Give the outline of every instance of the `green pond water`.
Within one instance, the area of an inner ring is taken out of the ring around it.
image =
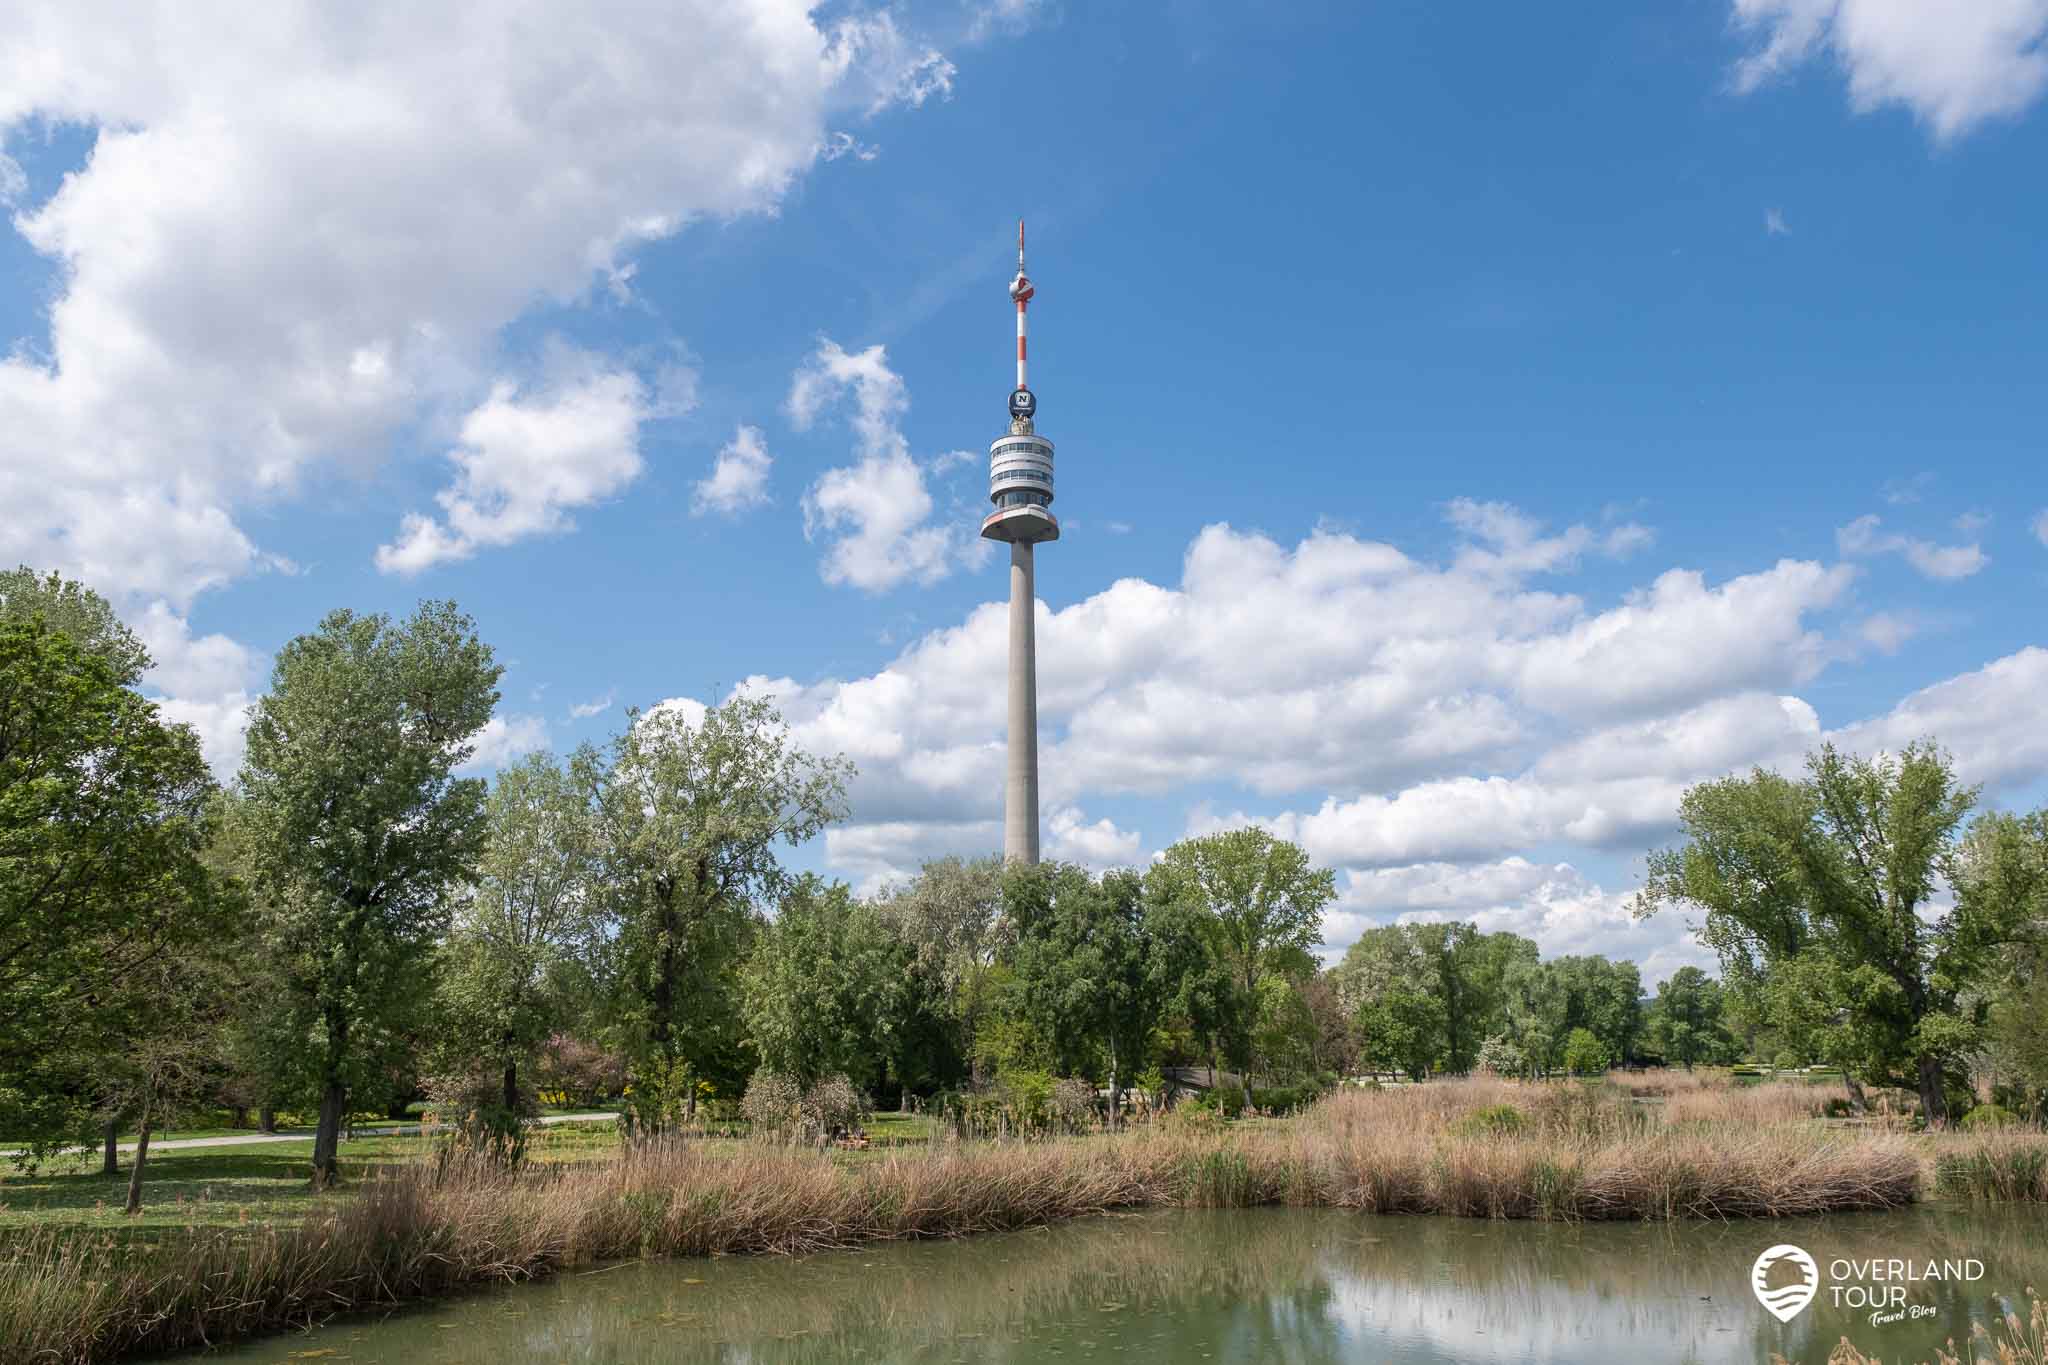
[[[2048,1211],[1931,1204],[1899,1213],[1753,1223],[1571,1226],[1291,1210],[1144,1213],[969,1240],[896,1245],[802,1258],[730,1258],[621,1264],[374,1319],[356,1319],[200,1359],[222,1361],[340,1360],[412,1365],[521,1365],[525,1362],[924,1362],[1237,1361],[1316,1362],[1761,1362],[1774,1350],[1797,1362],[1822,1362],[1842,1335],[1889,1363],[1931,1360],[1935,1347],[2048,1283]],[[1839,1259],[1978,1260],[1984,1272],[1975,1282],[1905,1284],[1903,1320],[1872,1325],[1869,1308],[1834,1304]],[[1788,1325],[1769,1316],[1750,1291],[1752,1263],[1775,1243],[1796,1243],[1819,1263],[1820,1294]]]

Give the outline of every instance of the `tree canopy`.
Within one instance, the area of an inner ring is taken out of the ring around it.
[[[1693,787],[1680,802],[1685,845],[1652,854],[1638,914],[1672,904],[1703,912],[1702,940],[1717,950],[1728,973],[1750,981],[1793,972],[1828,1015],[1832,1058],[1865,1080],[1917,1090],[1926,1116],[1938,1125],[1950,1114],[1945,1077],[1982,1038],[1984,1000],[1971,989],[1994,949],[2016,931],[2020,910],[1988,869],[1974,871],[1963,860],[1964,823],[1979,793],[1956,782],[1950,757],[1930,742],[1915,742],[1894,755],[1860,758],[1825,745],[1809,757],[1805,779],[1790,779],[1762,770]],[[1935,898],[1943,889],[1955,894],[1947,907]]]
[[[240,783],[248,865],[280,990],[278,1002],[317,1043],[309,1063],[321,1101],[313,1161],[317,1181],[332,1180],[349,1093],[368,1079],[379,1035],[387,1037],[431,996],[431,954],[448,930],[452,888],[473,879],[485,847],[484,781],[456,775],[495,708],[500,669],[466,617],[449,602],[427,602],[405,621],[338,610],[279,650],[269,690],[253,707]]]

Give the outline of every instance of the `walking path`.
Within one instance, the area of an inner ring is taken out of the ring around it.
[[[215,1137],[165,1140],[153,1139],[149,1147],[152,1153],[168,1149],[200,1148],[312,1140],[315,1131],[308,1128],[276,1133],[252,1133]],[[412,1123],[370,1127],[358,1127],[344,1132],[343,1140],[386,1136],[418,1134],[423,1131],[423,1124]],[[593,1112],[580,1114],[545,1116],[536,1121],[542,1125],[605,1121],[619,1118],[617,1112]],[[98,1145],[76,1149],[74,1154],[89,1155],[103,1150]],[[133,1141],[119,1144],[118,1151],[131,1152],[139,1145]],[[0,1158],[16,1155],[15,1151],[0,1151]]]

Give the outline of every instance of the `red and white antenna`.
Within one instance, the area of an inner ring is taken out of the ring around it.
[[[1025,272],[1025,238],[1024,221],[1020,218],[1018,226],[1018,271],[1009,288],[1010,295],[1015,300],[1017,313],[1017,359],[1016,390],[1028,392],[1027,373],[1027,338],[1026,319],[1027,305],[1036,290]]]

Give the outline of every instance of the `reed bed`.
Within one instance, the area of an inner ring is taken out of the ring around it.
[[[1936,1192],[1946,1197],[2015,1202],[2048,1202],[2048,1138],[2038,1132],[2004,1131],[1960,1137],[1935,1156]]]
[[[1842,1093],[1839,1089],[1802,1082],[1771,1081],[1744,1087],[1699,1088],[1672,1092],[1663,1104],[1666,1123],[1718,1123],[1757,1125],[1793,1123],[1823,1115],[1827,1100]]]
[[[337,1211],[297,1226],[211,1231],[156,1249],[117,1239],[35,1234],[0,1252],[0,1361],[96,1362],[216,1343],[485,1284],[535,1278],[575,1265],[634,1257],[805,1253],[882,1241],[967,1236],[1134,1208],[1287,1205],[1493,1218],[1588,1219],[1748,1218],[1896,1207],[1919,1197],[1921,1156],[1904,1135],[1831,1130],[1816,1124],[1691,1121],[1675,1125],[1611,1088],[1469,1082],[1333,1097],[1297,1120],[1216,1131],[1159,1131],[1038,1143],[967,1144],[845,1162],[827,1154],[748,1143],[739,1149],[684,1143],[625,1148],[611,1160],[501,1170],[473,1160],[415,1164],[368,1181]]]

